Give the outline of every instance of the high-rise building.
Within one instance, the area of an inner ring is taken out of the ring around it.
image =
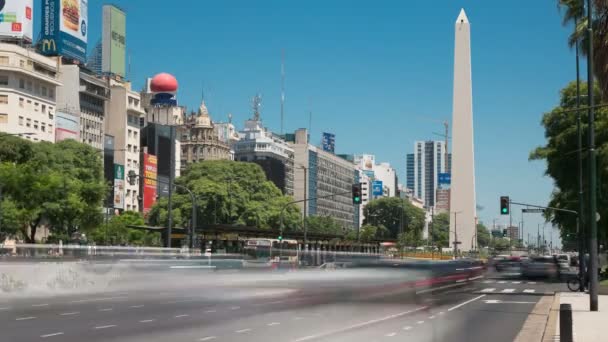
[[[307,216],[331,216],[346,229],[351,229],[359,222],[355,222],[355,210],[351,194],[352,185],[356,179],[356,169],[353,163],[341,157],[310,144],[308,140],[308,133],[306,129],[297,129],[294,135],[294,141],[290,142],[295,154],[294,175],[294,199],[299,200],[310,198],[307,202]],[[303,213],[304,207],[304,202],[298,204]],[[327,197],[332,194],[336,196]]]
[[[55,141],[56,89],[62,84],[58,76],[57,63],[54,59],[40,55],[33,51],[15,44],[0,43],[0,131],[7,132],[12,134],[27,133],[24,138],[34,141]]]
[[[398,189],[397,184],[398,186],[396,171],[389,163],[383,162],[385,163],[376,164],[374,155],[366,154],[354,156],[354,162],[358,170],[361,170],[369,179],[371,183],[375,181],[382,181],[382,195],[372,195],[371,186],[370,184],[370,199],[377,197],[393,197],[397,196]]]
[[[184,119],[184,125],[180,127],[180,135],[182,152],[181,155],[182,160],[181,163],[182,168],[185,168],[187,164],[205,160],[228,160],[232,159],[231,150],[229,145],[219,139],[215,125],[212,121],[204,101],[203,100],[197,113],[193,113],[188,117]]]
[[[407,155],[406,173],[407,177],[406,183],[408,188],[412,189],[414,196],[422,200],[427,208],[435,206],[436,200],[436,194],[439,184],[438,177],[440,173],[449,172],[445,152],[445,143],[442,141],[416,141],[414,145],[414,153]]]
[[[99,75],[103,74],[102,73],[102,44],[100,40],[95,46],[91,52],[87,61],[86,66],[88,68],[96,74]]]
[[[245,127],[239,134],[241,139],[234,144],[235,158],[234,159],[238,161],[253,162],[261,166],[265,173],[268,179],[272,181],[285,195],[293,195],[294,191],[294,149],[280,136],[275,134],[263,127],[260,116],[259,108],[260,106],[260,96],[255,96],[253,103],[253,118],[249,120],[245,121]]]

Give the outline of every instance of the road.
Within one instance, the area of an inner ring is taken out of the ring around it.
[[[540,281],[510,280],[481,278],[472,283],[430,296],[424,300],[396,299],[393,295],[365,300],[332,300],[325,297],[303,296],[286,287],[241,285],[233,285],[228,289],[218,286],[205,287],[185,286],[160,290],[156,288],[122,291],[110,291],[62,296],[40,296],[33,298],[0,299],[0,341],[131,341],[290,341],[294,342],[315,341],[387,341],[405,338],[418,341],[494,341],[513,341],[528,315],[543,293],[563,289],[563,285]]]

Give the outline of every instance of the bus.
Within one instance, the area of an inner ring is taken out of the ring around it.
[[[261,268],[296,267],[299,262],[299,246],[297,240],[282,239],[284,240],[262,238],[246,239],[244,248],[245,258],[244,267]]]

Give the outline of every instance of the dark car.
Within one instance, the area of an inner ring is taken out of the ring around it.
[[[521,271],[522,263],[522,261],[520,257],[512,256],[513,257],[509,257],[502,259],[496,260],[495,265],[494,265],[497,272],[502,272],[517,273]]]
[[[530,278],[555,278],[559,277],[559,265],[556,258],[552,256],[538,256],[536,257],[532,257],[528,262],[523,265],[522,276]]]

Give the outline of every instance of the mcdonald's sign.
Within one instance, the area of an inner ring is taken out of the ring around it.
[[[41,0],[42,28],[41,42],[38,48],[42,54],[55,56],[58,55],[76,60],[82,63],[86,61],[87,38],[88,32],[88,0]]]

